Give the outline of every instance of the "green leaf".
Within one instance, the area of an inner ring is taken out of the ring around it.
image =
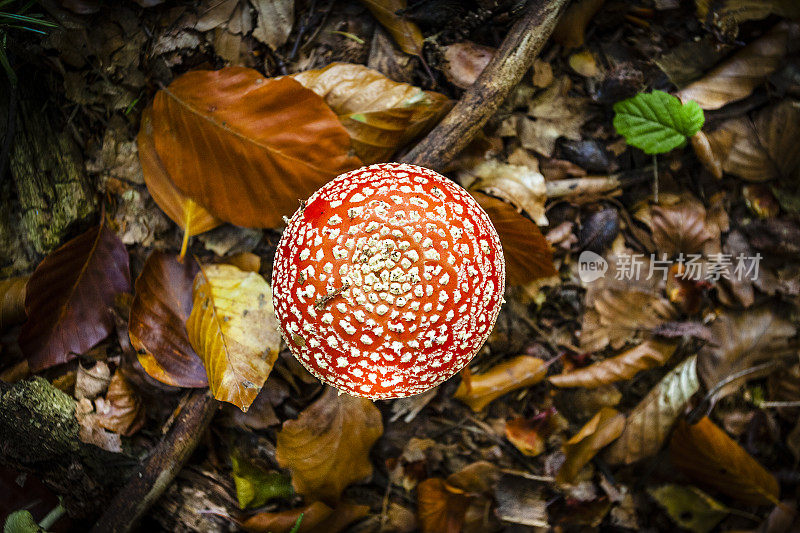
[[[275,471],[265,471],[249,461],[234,454],[231,458],[233,467],[233,474],[239,505],[241,509],[260,507],[272,498],[290,498],[293,494],[290,477]]]
[[[687,529],[695,533],[706,533],[712,529],[726,516],[730,513],[730,509],[715,500],[710,496],[696,487],[669,484],[656,488],[649,488],[648,492],[680,527]]]
[[[615,115],[613,124],[618,133],[625,137],[627,143],[641,149],[648,154],[664,153],[683,145],[688,137],[692,136],[700,130],[704,122],[704,113],[696,102],[692,101],[682,104],[678,98],[661,91],[654,91],[650,93],[641,93],[629,99],[614,104]]]
[[[19,510],[8,515],[4,525],[4,533],[42,533],[45,531],[36,522],[30,512],[26,510]]]

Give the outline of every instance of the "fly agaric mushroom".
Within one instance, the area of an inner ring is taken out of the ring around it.
[[[273,273],[273,298],[282,333],[296,359],[322,381],[352,395],[376,399],[390,399],[421,393],[440,384],[466,366],[488,337],[503,301],[506,268],[499,238],[487,214],[465,190],[434,171],[413,165],[392,163],[372,165],[343,174],[319,189],[292,217],[277,248]]]

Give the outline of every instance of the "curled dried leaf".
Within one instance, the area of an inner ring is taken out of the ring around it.
[[[594,388],[604,385],[633,378],[638,372],[663,365],[672,355],[677,347],[674,343],[664,342],[653,339],[648,339],[638,345],[617,355],[578,369],[565,374],[550,376],[548,381],[559,387],[577,387]]]
[[[610,407],[603,407],[572,437],[563,446],[565,460],[558,472],[556,479],[559,483],[569,483],[575,478],[583,467],[604,447],[615,440],[622,434],[625,424],[625,417],[616,410]]]
[[[701,202],[689,194],[683,194],[673,205],[651,206],[651,212],[652,238],[659,252],[673,256],[680,253],[689,254],[702,252],[708,243],[718,235],[707,219],[706,209]]]
[[[402,51],[408,54],[422,57],[422,51],[424,39],[420,30],[417,25],[397,13],[407,8],[407,0],[361,0],[378,21],[391,35]]]
[[[651,390],[631,412],[626,419],[625,426],[618,440],[607,450],[606,459],[612,464],[629,464],[653,455],[660,449],[675,422],[699,387],[696,368],[696,356],[692,356],[674,368]]]
[[[144,425],[145,419],[144,407],[139,396],[130,384],[118,370],[111,379],[105,398],[98,398],[95,402],[97,421],[98,425],[110,431],[125,436],[133,435]]]
[[[250,0],[257,14],[257,23],[252,33],[254,38],[276,50],[286,42],[291,32],[294,21],[295,0]]]
[[[547,191],[544,178],[539,172],[526,166],[506,164],[493,159],[481,163],[466,173],[475,180],[469,186],[469,191],[478,191],[504,200],[514,206],[520,212],[525,211],[538,225],[547,225],[548,221],[545,215],[545,204]]]
[[[543,380],[547,371],[544,360],[531,356],[519,356],[496,365],[481,374],[474,374],[467,380],[462,381],[453,397],[465,403],[475,412],[481,411],[490,403],[501,396],[517,389],[531,386]]]
[[[715,489],[741,502],[757,505],[779,504],[779,485],[774,476],[767,471],[749,454],[708,418],[704,417],[697,424],[691,425],[685,421],[681,421],[673,434],[670,444],[670,457],[674,465],[700,485]]]
[[[286,421],[277,436],[276,458],[281,467],[289,469],[292,474],[292,480],[295,490],[309,498],[332,502],[337,502],[344,488],[371,475],[372,467],[368,457],[370,448],[383,433],[383,426],[380,412],[371,400],[344,395],[339,395],[335,389],[327,387],[321,397],[299,415],[297,420]]]

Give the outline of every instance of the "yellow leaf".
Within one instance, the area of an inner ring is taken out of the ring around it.
[[[380,412],[371,400],[338,393],[334,388],[326,387],[325,392],[295,420],[286,421],[277,436],[276,457],[280,466],[291,471],[293,486],[297,492],[304,495],[311,501],[318,499],[332,504],[337,502],[344,488],[372,475],[372,465],[368,456],[371,447],[383,433],[383,426]]]
[[[218,264],[203,266],[195,279],[193,291],[193,308],[186,325],[191,345],[203,361],[211,390],[217,400],[233,403],[245,412],[257,395],[267,378],[279,353],[280,337],[272,301],[270,287],[260,275],[252,272],[245,272],[231,265]]]
[[[543,380],[546,374],[545,362],[541,359],[529,356],[519,356],[498,364],[481,374],[473,375],[469,378],[463,379],[453,397],[466,404],[475,412],[481,411],[490,403],[501,396],[517,389],[531,386]]]
[[[596,413],[588,423],[584,425],[578,433],[564,443],[563,448],[566,458],[559,471],[556,478],[559,483],[568,483],[574,479],[582,468],[605,446],[612,442],[622,434],[625,424],[625,417],[616,410],[610,407],[603,407]]]
[[[408,54],[422,57],[422,50],[424,39],[419,27],[396,13],[406,8],[407,4],[406,0],[361,0],[382,26],[390,33],[401,50]]]

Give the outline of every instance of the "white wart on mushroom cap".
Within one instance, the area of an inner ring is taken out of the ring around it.
[[[412,165],[391,163],[369,166],[341,175],[318,190],[291,219],[277,249],[273,273],[273,299],[282,332],[293,354],[306,368],[324,382],[352,395],[381,399],[404,397],[434,388],[463,368],[482,346],[493,327],[504,297],[505,267],[500,240],[486,213],[464,189],[434,171]]]

